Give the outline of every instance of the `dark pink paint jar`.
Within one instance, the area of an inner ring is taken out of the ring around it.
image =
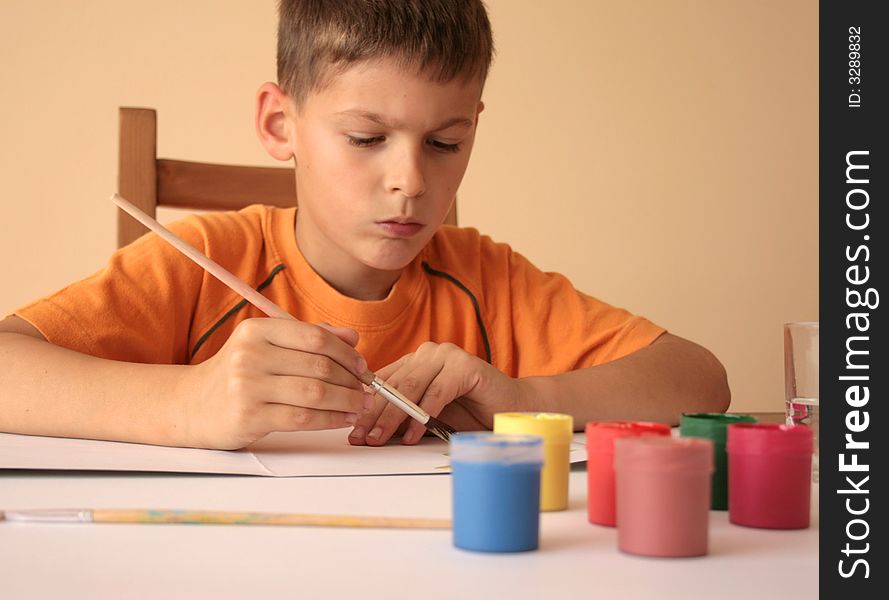
[[[658,436],[624,437],[615,440],[616,513],[619,549],[623,552],[640,555],[663,557],[684,557],[705,555],[708,551],[709,516],[714,449],[710,439]]]
[[[731,523],[750,527],[780,529],[801,529],[809,527],[813,438],[812,430],[804,426],[744,423],[728,425],[727,432],[729,519]]]

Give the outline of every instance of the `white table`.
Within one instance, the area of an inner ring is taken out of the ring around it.
[[[691,559],[652,559],[622,554],[617,550],[615,529],[590,525],[585,518],[585,471],[575,468],[571,474],[570,510],[542,514],[540,550],[515,554],[483,554],[454,549],[449,531],[383,530],[283,527],[184,525],[36,524],[0,523],[0,599],[29,598],[449,598],[520,598],[723,599],[817,598],[818,594],[818,522],[817,487],[814,492],[812,528],[798,531],[768,531],[729,525],[726,512],[711,512],[710,555]],[[450,517],[450,475],[360,477],[266,478],[262,477],[0,471],[0,508],[188,508],[218,510]]]

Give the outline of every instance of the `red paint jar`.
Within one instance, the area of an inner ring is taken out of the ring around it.
[[[621,437],[615,441],[616,510],[619,549],[623,552],[645,556],[674,557],[702,556],[708,552],[709,518],[714,453],[712,440],[700,438],[677,438],[661,436]]]
[[[614,442],[618,437],[647,435],[670,436],[670,426],[661,423],[618,421],[599,421],[586,424],[588,489],[588,518],[590,523],[615,527],[615,485],[614,462]]]
[[[731,523],[750,527],[780,529],[801,529],[809,527],[810,518],[811,468],[813,449],[813,433],[809,427],[772,424],[734,424],[727,427],[729,518]]]

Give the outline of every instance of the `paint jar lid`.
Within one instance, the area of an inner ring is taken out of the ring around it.
[[[651,435],[622,437],[615,440],[615,470],[630,469],[648,472],[666,473],[679,471],[712,473],[714,466],[713,441],[708,439],[688,437],[689,438]]]
[[[486,463],[493,462],[505,464],[543,464],[543,440],[540,436],[504,434],[485,432],[466,432],[454,434],[450,437],[449,454],[452,462],[471,462]]]
[[[671,432],[670,426],[664,423],[637,421],[591,421],[586,424],[587,445],[595,450],[609,452],[613,450],[614,440],[619,437],[648,435],[669,436]]]
[[[494,429],[495,433],[514,434],[523,434],[534,435],[542,437],[545,443],[555,442],[560,443],[570,443],[573,433],[573,417],[567,414],[539,412],[510,412],[506,413],[494,413]]]
[[[732,424],[728,429],[727,453],[787,456],[810,456],[813,452],[813,432],[809,427],[802,425],[769,424],[753,423]]]
[[[680,419],[680,435],[690,437],[704,437],[712,439],[718,444],[726,444],[726,428],[730,425],[740,423],[755,423],[756,419],[752,415],[716,413],[683,413]]]

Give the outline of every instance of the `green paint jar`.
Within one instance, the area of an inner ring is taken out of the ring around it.
[[[727,474],[726,429],[728,425],[739,423],[753,423],[757,420],[750,415],[715,413],[688,413],[681,415],[680,424],[680,435],[684,437],[693,437],[709,439],[713,441],[714,453],[714,469],[712,477],[711,510],[728,510]]]

